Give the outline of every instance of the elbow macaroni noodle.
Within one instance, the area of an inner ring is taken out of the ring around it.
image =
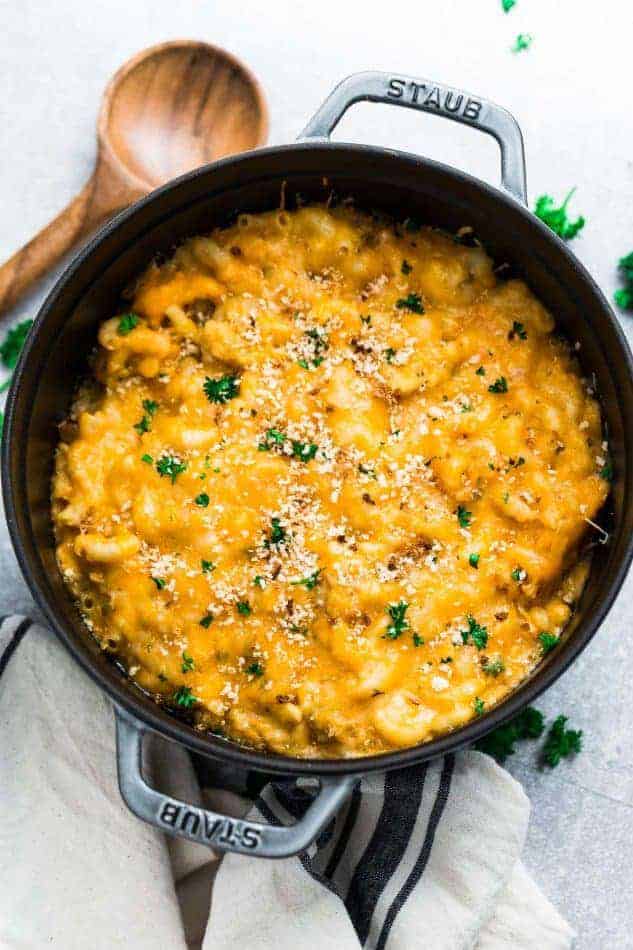
[[[58,447],[52,499],[59,565],[93,636],[120,658],[137,684],[161,702],[190,716],[196,726],[253,746],[297,756],[357,756],[417,744],[454,728],[496,703],[526,677],[564,629],[587,576],[588,562],[578,554],[586,529],[608,496],[609,448],[602,441],[599,406],[568,345],[555,335],[553,319],[521,280],[499,281],[485,252],[435,230],[370,216],[344,204],[240,216],[234,226],[186,241],[166,264],[150,266],[137,283],[129,311],[102,323],[91,379],[80,388]]]

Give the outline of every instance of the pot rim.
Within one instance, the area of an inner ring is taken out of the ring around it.
[[[87,647],[83,648],[64,623],[58,622],[55,609],[32,571],[18,525],[10,463],[13,452],[15,405],[36,337],[57,302],[58,297],[92,253],[120,227],[142,209],[178,189],[184,183],[210,174],[222,167],[247,165],[253,158],[270,157],[305,151],[353,152],[363,157],[390,158],[439,172],[483,193],[488,199],[505,204],[531,224],[564,257],[597,300],[616,337],[625,370],[633,386],[633,358],[622,329],[602,291],[585,268],[565,244],[525,206],[508,193],[456,168],[409,152],[356,143],[334,142],[321,139],[263,148],[228,157],[186,173],[154,191],[107,222],[69,264],[45,298],[15,370],[6,405],[1,467],[4,504],[12,545],[26,583],[55,634],[79,664],[114,702],[154,731],[202,755],[254,771],[298,776],[347,775],[397,769],[459,750],[509,720],[556,681],[589,643],[610,609],[620,589],[633,558],[633,533],[627,540],[619,562],[584,626],[562,643],[532,675],[486,713],[462,726],[419,745],[375,755],[350,758],[305,759],[254,750],[206,733],[198,733],[113,673],[110,678],[94,661]]]

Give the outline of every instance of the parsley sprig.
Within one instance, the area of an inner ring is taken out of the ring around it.
[[[206,377],[203,386],[204,392],[210,402],[219,404],[223,404],[238,396],[240,391],[240,379],[235,375],[226,375],[216,378]]]
[[[145,412],[140,421],[133,426],[139,433],[141,435],[151,430],[151,421],[153,416],[159,407],[157,402],[145,398],[142,403],[143,408]]]
[[[528,50],[533,42],[533,38],[531,34],[525,33],[519,33],[516,38],[514,45],[511,47],[511,51],[515,53]]]
[[[169,477],[174,485],[178,475],[185,471],[187,467],[187,463],[179,460],[175,456],[165,455],[160,458],[156,464],[156,470],[161,477]]]
[[[566,241],[574,238],[585,225],[585,217],[579,216],[574,222],[569,219],[567,212],[567,206],[576,189],[572,188],[560,207],[556,207],[554,200],[551,196],[544,194],[537,199],[534,211],[536,215],[562,239]]]
[[[466,619],[468,624],[468,630],[461,631],[462,640],[465,645],[471,642],[480,650],[486,647],[488,639],[488,632],[486,627],[478,623],[472,615],[468,615]]]
[[[391,621],[388,626],[384,638],[393,640],[399,638],[405,631],[409,629],[409,624],[405,616],[409,606],[407,602],[401,600],[397,603],[388,605],[386,609]]]
[[[562,758],[568,757],[581,751],[582,747],[582,730],[573,730],[565,728],[568,720],[565,715],[559,715],[550,728],[543,750],[542,759],[543,763],[553,768],[559,764]]]
[[[620,308],[624,309],[633,310],[633,251],[618,261],[618,269],[624,280],[625,286],[617,290],[614,295],[615,302]]]
[[[488,386],[488,392],[496,394],[503,394],[508,392],[508,386],[506,378],[503,376],[499,376],[492,384]]]
[[[264,440],[258,444],[259,451],[269,451],[276,448],[283,450],[288,438],[280,429],[272,428],[267,430]],[[298,440],[290,440],[292,450],[291,457],[306,463],[314,459],[318,450],[318,445],[314,443],[304,443]]]
[[[264,546],[268,548],[273,545],[279,545],[283,543],[287,540],[286,530],[281,524],[280,519],[274,516],[271,520],[271,526],[270,531],[264,542]]]
[[[21,322],[14,327],[9,329],[0,347],[0,358],[4,366],[9,369],[13,370],[17,364],[18,359],[25,342],[30,329],[33,323],[32,318]],[[0,387],[0,393],[5,391],[9,387],[12,377],[12,373],[7,380]]]
[[[538,640],[540,644],[543,656],[555,648],[559,641],[559,637],[546,631],[543,631],[538,634]]]
[[[532,707],[527,707],[513,719],[485,736],[476,743],[476,748],[490,755],[501,764],[511,755],[515,753],[515,743],[520,740],[539,738],[544,731],[544,718],[541,712]],[[483,702],[479,709],[475,700],[475,712],[480,716],[483,712]]]
[[[399,298],[396,302],[396,309],[405,309],[418,314],[422,314],[425,312],[421,296],[416,293],[411,293],[403,298]]]
[[[311,367],[318,368],[324,360],[323,354],[329,347],[329,340],[325,330],[321,327],[313,327],[305,332],[305,336],[307,336],[310,342],[309,346],[312,351],[312,358],[302,358],[297,361],[300,366],[305,369],[309,369]]]
[[[459,525],[462,528],[467,529],[471,526],[472,516],[472,512],[467,509],[463,506],[459,505],[456,513]]]
[[[139,318],[137,314],[131,312],[121,315],[117,327],[117,333],[122,336],[126,336],[135,329],[139,322]]]
[[[290,583],[295,586],[302,586],[309,590],[313,590],[319,582],[322,569],[318,569],[306,577],[292,582]]]
[[[508,338],[511,340],[518,336],[520,340],[527,340],[527,331],[526,331],[523,323],[515,320],[513,323],[512,328],[508,334]]]
[[[542,713],[533,707],[527,707],[507,723],[494,730],[476,743],[476,748],[492,756],[501,764],[515,752],[516,741],[541,738],[545,730],[545,719]],[[582,730],[567,729],[568,718],[560,714],[550,727],[540,757],[541,763],[552,768],[556,767],[562,759],[578,753],[582,748]],[[482,700],[475,699],[475,713],[480,716],[485,709]]]
[[[198,702],[198,698],[193,695],[190,687],[182,686],[173,694],[173,699],[176,704],[184,708],[190,708]]]

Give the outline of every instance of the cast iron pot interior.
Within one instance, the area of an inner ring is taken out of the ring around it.
[[[600,291],[566,247],[519,203],[498,190],[443,165],[406,154],[367,147],[316,142],[268,149],[228,159],[190,174],[161,189],[112,221],[74,262],[46,300],[20,361],[8,403],[2,462],[4,496],[9,528],[24,575],[53,629],[91,676],[121,705],[152,728],[194,750],[252,770],[291,774],[344,774],[399,767],[449,752],[474,741],[530,702],[564,670],[591,638],[613,601],[630,563],[633,510],[631,500],[633,409],[633,378],[630,354],[619,327]],[[304,760],[248,750],[215,736],[198,733],[144,696],[100,650],[85,628],[56,565],[49,504],[50,482],[59,423],[68,411],[77,381],[87,370],[86,356],[95,345],[98,324],[119,308],[121,291],[158,252],[168,254],[177,241],[231,221],[237,213],[278,208],[284,181],[286,206],[291,208],[299,195],[303,201],[326,199],[332,191],[341,198],[353,196],[358,206],[389,212],[400,220],[410,216],[453,232],[465,225],[471,225],[497,263],[509,263],[511,272],[522,276],[556,319],[567,339],[580,342],[579,358],[588,377],[594,374],[606,422],[615,470],[613,489],[603,520],[611,535],[609,545],[597,545],[590,579],[563,642],[512,695],[478,720],[427,744],[397,752],[359,759]]]

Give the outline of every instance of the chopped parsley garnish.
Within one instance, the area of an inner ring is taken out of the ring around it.
[[[574,187],[569,193],[560,207],[556,207],[553,198],[548,195],[543,195],[538,198],[534,210],[536,215],[563,240],[572,240],[584,226],[585,222],[584,216],[579,216],[573,223],[567,216],[567,205],[575,191]]]
[[[542,757],[543,762],[551,767],[556,767],[561,759],[580,752],[582,747],[582,730],[574,730],[566,729],[567,717],[560,714],[551,726],[544,745]]]
[[[185,708],[189,708],[199,701],[195,696],[193,696],[191,688],[182,686],[174,693],[173,698],[176,704]]]
[[[473,411],[473,407],[471,403],[467,402],[468,403],[463,403],[461,407],[461,413],[465,413]]]
[[[277,429],[272,428],[267,430],[265,438],[263,442],[259,443],[258,447],[260,451],[265,451],[270,450],[274,445],[283,446],[286,437],[284,433]]]
[[[311,443],[304,443],[292,440],[292,457],[307,463],[315,457],[318,450],[318,445]]]
[[[541,631],[538,635],[538,639],[541,646],[543,656],[555,648],[559,641],[559,637],[552,634],[546,631]]]
[[[613,467],[611,462],[609,461],[600,469],[599,473],[599,477],[608,482],[612,481],[613,477]]]
[[[271,519],[271,529],[269,534],[264,543],[266,547],[270,547],[270,545],[277,545],[286,541],[286,530],[281,526],[280,519],[275,517]]]
[[[210,500],[209,495],[203,492],[196,496],[195,500],[195,504],[201,507],[208,507]]]
[[[201,561],[201,568],[203,573],[209,573],[215,570],[216,566],[212,561],[203,559]]]
[[[371,324],[371,315],[363,316],[361,314],[360,319],[362,324],[369,325]]]
[[[253,582],[258,588],[263,589],[264,589],[265,585],[265,581],[263,577],[259,575],[256,575]]]
[[[151,418],[158,409],[158,403],[152,400],[146,399],[142,401],[142,406],[145,411],[145,413],[139,422],[133,427],[138,430],[140,435],[151,430]]]
[[[142,456],[141,457],[141,461],[145,462],[144,463],[152,465],[154,460],[152,456],[146,453]]]
[[[396,354],[396,350],[392,347],[388,347],[384,352],[386,361],[391,364],[393,361]]]
[[[303,358],[297,361],[300,366],[305,369],[309,369],[311,367],[318,368],[324,360],[322,353],[329,348],[329,340],[324,330],[318,327],[314,327],[304,333],[310,339],[313,355],[311,359]]]
[[[376,480],[377,478],[377,474],[373,468],[369,468],[363,464],[361,462],[358,466],[359,472],[366,475],[370,478]]]
[[[520,583],[526,579],[527,575],[525,571],[521,567],[517,567],[512,570],[511,575],[512,578],[515,582]]]
[[[210,402],[223,404],[238,396],[240,391],[240,381],[238,377],[234,375],[227,375],[217,378],[206,377],[203,386],[204,392]]]
[[[20,354],[25,342],[30,329],[33,323],[31,318],[21,322],[14,327],[8,330],[4,340],[0,346],[0,358],[4,366],[10,369],[15,368]]]
[[[512,329],[508,332],[508,337],[511,341],[516,335],[522,340],[527,340],[527,331],[526,331],[523,323],[517,321],[513,321]]]
[[[417,633],[413,633],[413,646],[418,647],[424,645],[425,639]]]
[[[466,529],[471,526],[472,517],[472,513],[463,506],[459,505],[456,512],[458,521],[460,527]]]
[[[468,615],[466,619],[468,623],[468,630],[461,632],[463,643],[466,644],[470,641],[480,650],[486,647],[488,636],[488,632],[486,627],[478,623],[472,615]]]
[[[401,270],[402,274],[407,275],[411,272],[413,268],[412,267],[409,262],[405,259],[402,261]]]
[[[306,463],[314,459],[318,450],[318,445],[311,443],[303,443],[297,440],[292,440],[292,457]],[[275,447],[283,448],[286,441],[286,435],[281,431],[274,428],[267,430],[264,441],[259,443],[258,447],[259,451],[268,451]]]
[[[139,323],[139,317],[134,313],[126,313],[121,316],[117,328],[118,334],[124,336],[129,334]]]
[[[208,629],[213,621],[213,614],[209,613],[200,619],[199,624],[201,626]]]
[[[250,605],[247,601],[241,601],[236,604],[239,615],[248,616],[252,613],[252,609]]]
[[[166,580],[162,578],[156,577],[151,578],[155,584],[158,590],[163,590],[166,586]]]
[[[618,261],[618,270],[620,271],[625,282],[625,286],[617,290],[614,295],[615,302],[621,309],[633,309],[633,251]]]
[[[505,491],[507,492],[504,492],[502,498],[503,498],[503,502],[507,504],[509,500],[509,492]]]
[[[264,675],[264,669],[262,665],[258,662],[254,660],[246,669],[246,673],[256,677],[260,677]]]
[[[476,371],[476,375],[480,376],[484,376],[486,375],[486,371],[484,367],[480,366]]]
[[[415,293],[411,293],[403,298],[399,298],[396,302],[396,309],[405,309],[418,314],[422,314],[425,312],[420,295]]]
[[[493,384],[488,387],[488,391],[492,393],[498,394],[507,393],[508,389],[507,381],[505,377],[501,376],[495,380]]]
[[[150,431],[150,419],[147,415],[143,415],[140,421],[133,426],[141,435],[149,431]]]
[[[480,697],[476,697],[474,701],[474,710],[476,716],[481,716],[484,712],[485,707],[485,703]]]
[[[403,632],[409,629],[409,624],[405,617],[409,604],[402,600],[397,603],[388,605],[386,610],[391,620],[387,628],[384,638],[389,639],[396,639],[400,637]]]
[[[9,329],[0,347],[0,358],[3,365],[9,369],[14,369],[15,367],[29,331],[33,323],[33,319],[28,319]],[[5,391],[11,383],[12,375],[0,387],[0,392]]]
[[[531,34],[523,33],[519,33],[516,38],[514,46],[510,50],[515,53],[529,49],[533,41],[533,38]]]
[[[486,660],[482,665],[483,672],[487,675],[489,675],[495,678],[505,671],[505,663],[499,658],[492,660]]]
[[[186,653],[186,651],[183,651],[182,656],[182,663],[181,670],[183,674],[193,671],[195,668],[195,664],[193,658]]]
[[[178,475],[185,471],[187,467],[187,463],[178,460],[175,456],[166,455],[161,457],[156,464],[156,469],[161,477],[170,477],[173,485]]]
[[[468,560],[470,566],[476,569],[478,569],[480,558],[480,553],[470,553]]]
[[[502,6],[503,12],[507,13],[516,5],[516,0],[502,0]]]
[[[319,582],[320,579],[321,569],[318,569],[306,577],[299,580],[293,581],[291,583],[296,586],[304,586],[307,590],[311,590],[315,588]]]
[[[502,763],[515,752],[515,743],[520,740],[540,738],[544,730],[544,717],[540,712],[532,707],[527,707],[508,723],[504,724],[485,736],[476,743],[476,748],[494,757],[498,763]]]

